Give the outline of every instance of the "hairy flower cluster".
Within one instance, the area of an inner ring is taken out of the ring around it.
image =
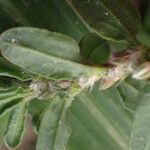
[[[99,77],[95,75],[88,77],[80,77],[79,80],[79,84],[82,89],[87,89],[89,87],[92,89],[93,86],[96,81],[99,80]]]
[[[141,72],[136,72],[136,65],[140,62],[138,62],[140,58],[140,52],[138,51],[133,51],[129,50],[117,53],[116,53],[113,55],[109,62],[109,63],[113,65],[107,70],[103,77],[99,77],[98,75],[84,76],[79,77],[71,80],[62,80],[58,81],[50,80],[35,80],[30,83],[30,90],[31,88],[34,92],[34,97],[38,98],[39,99],[45,99],[53,97],[56,93],[64,92],[62,93],[64,93],[70,90],[72,94],[77,92],[72,92],[79,89],[82,90],[86,89],[90,87],[92,89],[93,86],[96,81],[100,80],[100,90],[102,90],[106,89],[110,87],[120,80],[122,80],[126,78],[129,74],[133,74],[133,77],[140,77],[138,76],[142,74],[142,75],[146,72],[149,76],[149,63],[146,63],[147,67],[145,70],[145,68],[140,71]]]
[[[139,51],[135,51],[127,50],[128,51],[119,52],[114,54],[110,61],[111,64],[113,64],[113,67],[109,69],[108,70],[103,78],[101,78],[101,80],[100,89],[102,90],[106,89],[110,87],[120,80],[122,80],[128,76],[130,74],[134,73],[136,69],[136,63],[137,65],[139,58],[140,60],[140,53]]]
[[[34,91],[34,97],[40,99],[49,99],[55,96],[55,94],[61,91],[65,91],[64,92],[68,90],[71,87],[72,83],[71,81],[64,80],[60,81],[46,80],[35,80],[31,82],[29,87]]]
[[[126,64],[127,63],[118,65],[117,66],[110,69],[109,68],[105,76],[102,78],[101,79],[100,89],[103,90],[108,88],[115,84],[117,81],[122,80],[130,74],[134,72],[135,71],[134,67],[134,63],[128,63]]]

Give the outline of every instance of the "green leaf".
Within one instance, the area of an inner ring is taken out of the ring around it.
[[[14,4],[9,0],[3,1],[1,0],[0,3],[0,8],[1,6],[0,13],[0,21],[1,19],[0,28],[0,33],[1,33],[9,28],[22,25],[25,24],[26,26],[29,25],[19,12],[16,8]]]
[[[42,77],[49,79],[66,79],[76,77],[84,76],[97,75],[101,76],[105,71],[105,69],[104,68],[92,67],[78,63],[79,59],[80,59],[79,50],[77,43],[73,40],[61,34],[56,33],[45,30],[34,28],[16,28],[7,31],[2,34],[0,38],[0,46],[2,54],[5,58],[14,64],[21,67],[22,68],[30,71]]]
[[[32,123],[33,129],[36,134],[38,134],[39,127],[41,122],[42,114],[49,104],[49,100],[42,100],[34,99],[29,103],[28,108],[29,113],[32,115]]]
[[[1,77],[0,75],[0,92],[4,92],[7,91],[12,90],[18,86],[14,85],[15,84],[11,82],[12,80],[12,79],[5,77]]]
[[[122,99],[122,103],[123,107],[124,107],[131,110],[135,110],[137,101],[136,97],[137,99],[138,90],[131,85],[126,82],[122,82],[117,88]]]
[[[1,117],[7,112],[13,109],[16,105],[22,101],[22,98],[19,97],[19,98],[16,96],[11,96],[13,97],[9,97],[0,101],[0,117]]]
[[[0,25],[0,30],[4,31],[9,28],[11,27],[18,26],[31,26],[43,28],[53,31],[57,32],[62,33],[71,37],[78,41],[86,34],[88,33],[90,29],[88,30],[81,20],[77,15],[67,3],[65,0],[59,0],[59,4],[57,1],[52,0],[48,0],[42,1],[38,0],[34,1],[34,0],[27,1],[19,0],[21,1],[15,0],[7,0],[3,1],[0,1],[0,7],[2,8],[0,14],[0,20],[3,20],[3,24],[5,25],[4,29],[2,25]],[[123,42],[123,50],[128,48],[128,45],[126,41],[125,44]],[[119,51],[120,49],[120,43],[116,43],[115,45],[115,49],[119,47]],[[55,11],[55,15],[53,15],[54,13]],[[122,47],[121,45],[121,49],[122,51]]]
[[[149,150],[150,148],[150,127],[149,129],[150,121],[150,89],[150,84],[147,84],[143,90],[141,92],[139,96],[139,104],[136,111],[133,127],[131,137],[131,146],[132,150]]]
[[[65,0],[59,0],[59,4],[58,1],[50,0],[41,1],[39,0],[33,1],[35,0],[25,0],[27,1],[22,0],[18,1],[19,0],[6,0],[4,1],[0,1],[0,5],[1,9],[0,14],[0,20],[1,20],[3,24],[0,24],[0,30],[1,32],[11,27],[18,26],[30,26],[44,28],[53,31],[65,34],[72,37],[73,38],[78,41],[79,41],[82,36],[89,31],[87,29],[84,25],[79,18],[70,7]]]
[[[28,108],[28,112],[32,115],[39,114],[41,114],[44,110],[49,104],[49,100],[45,100],[33,99],[33,100],[29,102]]]
[[[132,124],[132,118],[128,112],[124,109],[121,106],[120,101],[120,97],[116,89],[114,88],[110,88],[104,91],[99,91],[98,87],[94,87],[89,93],[89,91],[83,92],[75,99],[70,109],[71,113],[70,118],[71,116],[71,123],[72,133],[69,141],[68,148],[70,150],[129,150],[129,143]]]
[[[90,62],[98,64],[103,64],[107,62],[110,55],[110,50],[109,45],[106,41],[106,40],[103,39],[96,34],[94,33],[89,33],[85,35],[81,40],[79,44],[80,47],[80,51],[83,56],[89,61],[87,62]]]
[[[0,118],[0,123],[1,121],[0,126],[0,145],[2,142],[3,138],[7,125],[9,119],[9,115],[10,115],[8,112],[7,114]]]
[[[65,150],[67,145],[68,139],[70,135],[70,129],[68,125],[67,124],[66,119],[68,119],[66,115],[67,115],[68,106],[67,105],[70,100],[68,99],[57,97],[55,97],[50,103],[49,105],[43,114],[41,122],[39,129],[38,139],[37,141],[36,150],[50,150],[48,149],[55,150]]]
[[[118,52],[128,49],[130,46],[128,42],[126,41],[109,41],[110,46],[112,51],[114,52]]]
[[[27,113],[26,104],[27,103],[23,102],[20,104],[15,108],[14,109],[11,113],[8,124],[4,137],[5,143],[6,144],[8,148],[14,148],[18,147],[23,137],[23,135],[25,128],[25,124]]]
[[[32,124],[33,130],[37,135],[39,133],[39,129],[41,122],[42,118],[42,114],[36,114],[32,116]]]
[[[150,34],[148,33],[143,29],[142,29],[137,36],[137,39],[142,43],[150,48]]]
[[[80,61],[80,59],[82,59],[79,52],[79,48],[76,42],[72,39],[64,35],[57,33],[48,31],[48,30],[41,29],[29,27],[20,27],[16,28],[10,29],[1,34],[1,41],[4,41],[10,43],[14,43],[14,45],[23,47],[33,49],[45,54],[54,56],[74,61]],[[65,55],[69,53],[73,54],[71,55]]]
[[[28,71],[28,73],[24,71],[24,70],[20,68],[5,60],[4,58],[0,57],[0,76],[12,77],[20,80],[23,81],[31,80],[32,77]]]
[[[130,75],[127,79],[126,77],[126,82],[130,84],[131,85],[140,92],[147,84],[147,80],[139,80],[135,79],[131,76]]]
[[[19,92],[23,89],[20,87],[13,87],[7,90],[1,91],[0,92],[0,103],[1,101],[1,100],[14,96],[18,94],[19,94]]]
[[[128,78],[124,81],[120,83],[117,87],[117,89],[119,93],[121,100],[122,106],[128,110],[133,111],[135,111],[137,107],[139,102],[139,98],[137,97],[139,97],[141,93],[140,92],[144,86],[145,86],[147,82],[143,80],[143,81],[136,80],[130,77]]]
[[[0,117],[2,116],[7,112],[11,110],[15,107],[18,106],[16,105],[23,101],[23,99],[27,98],[31,96],[31,93],[27,92],[26,93],[19,89],[15,90],[17,89],[15,89],[13,94],[8,92],[8,97],[7,95],[1,96],[4,98],[2,99],[1,97],[0,102]]]
[[[113,40],[126,40],[134,43],[135,38],[134,35],[139,31],[140,27],[140,16],[138,12],[134,9],[129,0],[116,0],[112,2],[111,0],[65,0],[75,9],[76,13],[80,15],[84,21],[89,26],[95,31],[105,38]]]
[[[149,33],[150,29],[150,19],[149,21],[150,15],[150,3],[148,0],[147,3],[149,5],[146,6],[147,10],[144,12],[143,21],[144,29],[146,29]]]

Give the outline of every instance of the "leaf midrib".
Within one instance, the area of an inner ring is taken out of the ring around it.
[[[38,54],[43,55],[52,59],[58,59],[58,60],[66,62],[68,64],[72,63],[73,64],[81,66],[85,68],[93,68],[98,69],[98,67],[93,67],[92,65],[92,67],[85,65],[87,64],[83,65],[85,64],[80,64],[80,63],[69,60],[64,59],[54,56],[47,55],[46,53],[43,53],[36,49],[32,50],[33,49],[20,45],[15,45],[9,42],[5,41],[3,41],[7,44],[10,44],[11,46],[16,47],[23,48],[23,51],[25,51],[25,49],[30,52],[34,53],[38,53],[36,54],[40,55]],[[3,56],[3,53],[2,54]]]
[[[123,19],[119,19],[111,10],[111,9],[102,2],[101,1],[102,6],[113,16],[114,16],[115,19],[121,24],[122,24],[122,25],[126,31],[127,31],[129,35],[135,39],[137,38],[132,34],[134,33],[130,32],[127,26],[123,24],[121,20]]]
[[[136,38],[132,33],[133,32],[130,32],[128,28],[122,23],[121,19],[118,18],[111,10],[111,9],[102,2],[100,2],[102,7],[104,7],[109,13],[110,14],[118,21],[127,32],[130,36],[131,37],[127,40],[134,41],[134,40],[137,41]],[[70,4],[75,12],[75,13],[79,14],[79,16],[83,18],[78,12],[78,10],[77,12],[75,7],[74,9],[74,5],[73,7],[72,4],[67,0],[66,1]],[[108,39],[112,39],[110,37],[106,37],[102,35],[101,36]],[[86,23],[85,19],[81,19],[82,21]],[[94,29],[88,25],[88,26],[94,30],[95,32],[95,29]]]

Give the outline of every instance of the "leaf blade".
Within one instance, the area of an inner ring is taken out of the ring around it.
[[[18,89],[14,88],[12,92],[9,91],[9,92],[7,91],[4,92],[6,93],[8,92],[8,95],[6,94],[2,97],[4,98],[1,98],[0,103],[0,117],[1,117],[6,113],[16,107],[19,103],[23,101],[24,99],[29,98],[31,97],[31,93],[29,92],[23,92],[22,88],[18,87]]]
[[[128,112],[124,109],[123,110],[119,102],[120,99],[117,90],[114,88],[108,89],[104,91],[100,91],[97,86],[91,91],[87,91],[82,93],[76,97],[76,99],[70,109],[71,113],[72,121],[71,120],[72,133],[69,142],[68,147],[72,150],[95,150],[99,149],[104,150],[113,150],[111,149],[118,150],[125,150],[129,149],[130,133],[131,133],[132,123],[132,119]],[[104,124],[104,121],[108,123]],[[117,132],[117,134],[114,133]],[[91,141],[93,142],[88,142]]]
[[[0,76],[11,77],[18,79],[22,81],[26,81],[31,80],[32,76],[28,71],[28,73],[23,70],[20,68],[12,64],[4,59],[5,58],[0,57]]]
[[[28,70],[33,73],[48,79],[65,79],[72,78],[84,75],[87,76],[93,75],[97,75],[101,76],[105,71],[105,69],[104,68],[92,67],[85,65],[79,63],[75,61],[70,61],[73,59],[68,56],[69,57],[64,56],[68,51],[73,52],[71,51],[76,51],[77,54],[79,54],[78,47],[75,41],[60,34],[51,32],[45,30],[32,28],[18,28],[20,29],[15,29],[9,30],[5,32],[2,35],[0,39],[1,43],[0,48],[1,46],[1,51],[3,56],[14,64],[15,64],[26,70]],[[16,35],[13,35],[17,32],[20,38],[22,34],[26,35],[26,39],[30,37],[28,33],[30,31],[36,35],[40,35],[37,33],[41,33],[41,37],[39,38],[35,38],[32,44],[32,45],[33,46],[37,45],[34,43],[39,43],[40,46],[40,42],[43,41],[44,43],[42,49],[34,49],[26,47],[25,47],[28,42],[22,43],[25,42],[18,39],[17,40],[17,35],[16,37],[17,41],[22,45],[19,45],[13,42],[13,43],[9,41],[10,36],[11,37]],[[49,41],[44,42],[42,36],[45,39],[50,37],[51,40],[49,46],[50,44],[51,49],[49,50],[47,46],[45,46],[48,42]],[[57,51],[61,51],[63,52],[59,54]],[[59,44],[58,45],[59,41],[64,41]],[[68,45],[66,46],[68,47],[65,46],[65,50],[63,45]],[[44,34],[42,35],[43,31],[46,35]],[[20,36],[20,32],[22,33]],[[76,55],[75,57],[74,59],[76,59]]]
[[[7,128],[5,133],[4,138],[5,143],[8,148],[15,148],[19,146],[23,137],[23,134],[25,130],[25,124],[27,113],[26,105],[25,102],[23,102],[17,106],[11,113]]]
[[[12,96],[14,97],[9,97],[5,99],[3,99],[0,103],[0,117],[1,117],[6,113],[11,110],[19,103],[22,101],[22,98],[19,97],[19,98],[16,96]]]
[[[131,135],[131,141],[130,145],[132,149],[133,150],[148,150],[148,149],[150,146],[150,135],[149,137],[150,131],[149,127],[150,121],[150,111],[149,113],[150,107],[150,103],[149,105],[150,97],[150,92],[149,94],[150,88],[150,84],[149,84],[144,87],[144,88],[141,92],[139,98],[139,104],[137,108],[133,125],[133,127]]]
[[[37,144],[36,149],[38,150],[42,150],[44,146],[44,148],[45,150],[49,150],[49,149],[53,150],[57,150],[57,149],[61,150],[65,150],[68,139],[70,135],[70,129],[68,125],[66,123],[66,115],[68,108],[67,108],[65,100],[61,99],[59,98],[61,97],[55,97],[49,105],[42,118],[41,123],[39,128],[39,132]],[[49,122],[49,123],[47,122],[48,120]]]
[[[79,44],[80,50],[81,55],[86,58],[88,62],[95,64],[95,63],[98,64],[102,64],[107,63],[108,60],[110,55],[110,49],[109,45],[107,41],[101,38],[101,37],[94,33],[89,33],[87,34],[81,39]]]
[[[79,41],[82,36],[89,31],[87,29],[81,21],[73,11],[64,0],[59,0],[59,4],[55,1],[51,0],[42,1],[42,3],[40,0],[36,1],[25,1],[21,0],[21,1],[13,0],[9,1],[7,0],[5,2],[3,1],[0,2],[0,6],[6,9],[2,9],[1,8],[2,12],[0,12],[1,20],[3,20],[5,27],[0,27],[0,30],[3,31],[11,27],[17,26],[30,26],[42,28],[65,34],[72,37],[73,38],[78,41]],[[19,24],[20,25],[17,25],[16,21],[16,19]],[[54,13],[55,11],[56,15],[54,17]],[[28,13],[32,14],[33,15],[28,15]],[[28,11],[26,10],[30,10],[30,12]],[[40,9],[41,11],[38,10]]]
[[[141,81],[137,80],[132,78],[133,77],[128,77],[117,86],[117,89],[121,99],[122,106],[126,109],[130,111],[135,112],[139,104],[139,98],[141,94],[141,92],[147,83],[148,82],[143,80]]]
[[[114,40],[128,40],[133,42],[133,38],[135,40],[134,34],[135,35],[139,31],[140,27],[140,17],[138,12],[131,5],[129,0],[123,1],[125,0],[117,0],[113,2],[109,0],[90,0],[92,1],[84,0],[67,0],[67,1],[76,11],[90,27],[92,27],[94,30],[105,38],[111,39]],[[90,11],[93,10],[95,11]]]

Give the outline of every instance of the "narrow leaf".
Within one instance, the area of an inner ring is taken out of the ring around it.
[[[129,77],[126,79],[117,86],[117,89],[121,99],[122,106],[128,110],[133,111],[135,111],[138,105],[139,101],[139,97],[141,94],[141,92],[147,83],[148,82],[143,80],[141,81],[137,80],[130,77]]]
[[[42,115],[43,114],[36,114],[32,116],[32,124],[33,130],[37,135],[39,132],[39,128],[41,123]]]
[[[7,112],[11,110],[15,107],[21,102],[22,102],[25,97],[31,96],[30,93],[18,93],[16,94],[12,96],[12,95],[8,97],[4,97],[6,98],[0,100],[0,118],[2,116]]]
[[[22,81],[32,80],[31,79],[32,77],[29,72],[26,72],[22,69],[12,64],[4,59],[5,58],[0,57],[0,76],[3,76],[16,78]]]
[[[144,17],[143,21],[144,29],[147,29],[145,30],[150,31],[150,19],[149,21],[150,15],[150,2],[148,0],[147,3],[148,4],[146,8],[148,9],[146,10],[144,16],[142,17]]]
[[[149,150],[150,146],[150,127],[149,129],[150,123],[150,84],[148,84],[141,92],[139,98],[139,104],[136,111],[133,127],[131,137],[131,146],[132,150]]]
[[[1,19],[0,28],[0,33],[1,33],[9,28],[22,25],[25,24],[27,27],[28,23],[26,21],[19,12],[16,8],[14,4],[9,0],[3,1],[1,0],[0,3],[0,8],[1,6],[0,13],[0,21]]]
[[[7,90],[3,91],[0,91],[0,101],[9,97],[11,97],[16,95],[20,92],[22,88],[20,87],[14,87]]]
[[[47,100],[42,100],[34,99],[31,101],[30,102],[28,106],[28,112],[31,114],[32,118],[32,123],[33,129],[36,134],[38,134],[39,128],[41,121],[42,115],[44,111],[47,107],[49,105],[49,101]]]
[[[8,148],[14,148],[18,147],[22,139],[25,128],[25,124],[27,112],[26,106],[25,102],[23,102],[20,104],[15,108],[14,109],[11,113],[8,124],[4,137],[5,143],[6,144]]]
[[[70,60],[75,61],[76,61],[81,58],[80,57],[79,48],[76,42],[72,39],[62,34],[57,33],[48,31],[48,30],[41,29],[29,27],[20,27],[16,28],[10,29],[2,33],[0,40],[11,43],[17,46],[21,46],[27,48],[33,49],[45,54]],[[69,55],[69,53],[70,53],[73,55]],[[67,53],[68,55],[66,55]]]
[[[68,139],[70,135],[70,129],[68,125],[66,123],[67,112],[68,108],[67,107],[67,103],[68,99],[62,99],[59,97],[57,97],[53,99],[45,111],[43,115],[39,129],[39,131],[37,143],[36,150],[59,150],[65,150]]]
[[[38,114],[42,113],[49,104],[49,100],[45,100],[33,99],[33,100],[29,102],[28,108],[28,112],[32,115]]]
[[[109,39],[118,40],[125,40],[132,41],[133,43],[133,39],[135,40],[134,34],[135,35],[139,31],[140,27],[140,17],[138,12],[134,9],[129,0],[116,0],[112,2],[111,0],[65,0],[69,2],[69,3],[83,19],[85,23],[93,29],[98,33],[104,37]]]
[[[0,92],[7,91],[7,90],[14,89],[14,86],[11,82],[10,78],[6,77],[4,77],[0,76]]]
[[[68,148],[68,149],[75,150],[129,150],[129,142],[130,138],[129,137],[131,132],[132,122],[131,115],[130,117],[129,112],[122,108],[119,102],[120,98],[116,89],[114,88],[110,88],[104,91],[100,91],[98,87],[94,87],[93,90],[84,92],[78,96],[76,98],[70,109],[71,113],[71,123],[72,133],[69,141]]]
[[[122,84],[121,82],[117,88],[121,97],[122,101],[121,100],[123,107],[124,107],[131,110],[135,110],[137,105],[137,98],[136,100],[139,91],[131,85],[126,82],[122,82]]]
[[[87,28],[85,27],[79,18],[70,7],[65,0],[59,0],[59,4],[58,1],[50,0],[41,1],[39,0],[25,0],[27,1],[22,0],[18,1],[19,0],[6,0],[4,1],[0,1],[0,5],[1,9],[0,14],[1,25],[0,28],[0,32],[5,31],[5,30],[15,26],[30,26],[44,28],[53,31],[65,34],[79,41],[82,36],[86,33],[88,32]],[[55,16],[54,14],[55,11]]]
[[[33,28],[15,28],[17,29],[12,29],[5,32],[1,35],[0,40],[1,44],[0,46],[2,54],[5,58],[14,64],[39,75],[39,76],[44,77],[50,79],[66,79],[80,76],[85,75],[85,76],[96,75],[100,76],[105,72],[105,68],[92,67],[78,63],[79,55],[79,49],[77,43],[73,40],[63,35],[56,33],[50,32],[45,30]],[[15,39],[16,41],[17,42],[13,42],[8,39]]]
[[[22,98],[19,97],[19,98],[16,96],[12,97],[11,97],[4,99],[2,100],[4,101],[0,101],[0,117],[1,117],[7,112],[14,108],[16,105],[22,101]]]

